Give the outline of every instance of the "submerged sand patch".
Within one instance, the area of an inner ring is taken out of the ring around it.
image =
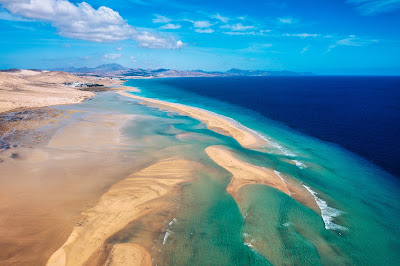
[[[208,128],[218,133],[230,136],[232,137],[244,147],[251,148],[255,148],[260,147],[267,142],[259,136],[253,132],[241,125],[228,118],[222,116],[202,109],[181,104],[168,102],[139,96],[127,93],[123,91],[119,91],[118,93],[124,96],[132,98],[143,101],[146,103],[161,109],[165,109],[170,111],[174,111],[182,114],[190,116],[206,124]]]

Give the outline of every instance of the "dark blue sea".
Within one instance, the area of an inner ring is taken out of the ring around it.
[[[240,77],[218,78],[178,78],[158,79],[144,82],[156,85],[150,87],[164,88],[166,94],[173,91],[167,88],[173,88],[176,97],[176,91],[187,92],[252,110],[262,116],[282,123],[295,130],[318,139],[337,144],[344,148],[357,154],[400,178],[400,77],[364,76],[302,76],[300,77]],[[141,81],[134,82],[140,85]],[[161,93],[159,88],[156,93]]]

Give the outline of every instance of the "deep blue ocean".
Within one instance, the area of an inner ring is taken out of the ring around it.
[[[348,150],[358,154],[396,176],[400,178],[400,77],[364,76],[304,76],[300,77],[240,77],[218,78],[172,78],[152,80],[151,83],[161,85],[165,88],[171,87],[232,104],[252,110],[268,118],[284,124],[295,130],[322,140],[340,145]]]

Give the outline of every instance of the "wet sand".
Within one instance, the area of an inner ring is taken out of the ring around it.
[[[46,138],[8,150],[3,155],[7,157],[0,165],[0,235],[1,261],[7,264],[30,265],[78,265],[86,264],[129,265],[150,265],[153,244],[155,233],[160,234],[163,220],[171,211],[169,203],[179,195],[179,184],[193,179],[194,171],[202,167],[199,163],[177,158],[172,158],[159,162],[130,156],[127,151],[130,144],[121,134],[122,127],[135,116],[125,114],[93,112],[76,113],[78,118],[70,116],[74,113],[47,109],[48,115],[21,124],[18,119],[9,121],[9,132],[15,133],[14,128],[20,128],[22,138],[29,131],[39,134],[44,126],[48,131]],[[238,201],[240,201],[240,188],[248,184],[261,183],[275,188],[291,196],[312,209],[318,208],[312,195],[299,184],[289,178],[284,181],[272,170],[248,164],[238,159],[228,150],[219,146],[213,146],[206,149],[207,154],[218,164],[233,174],[232,181],[226,190]],[[119,92],[122,95],[143,101],[150,105],[166,110],[179,112],[204,122],[210,129],[233,137],[244,147],[257,148],[265,142],[255,134],[226,118],[198,108],[150,99]],[[117,236],[142,222],[149,224],[146,232],[140,233],[140,242],[136,237],[125,243]],[[197,136],[183,135],[183,139]],[[49,119],[53,119],[51,123],[44,122]],[[13,157],[15,151],[19,156]],[[60,126],[61,119],[65,122]]]
[[[131,119],[125,115],[117,115],[102,114],[98,116],[87,114],[79,114],[79,118],[64,118],[63,112],[49,112],[53,115],[48,118],[58,123],[46,123],[41,119],[30,119],[26,125],[13,132],[15,121],[11,121],[9,129],[14,133],[19,131],[22,138],[12,139],[19,143],[17,147],[6,148],[1,152],[0,173],[0,245],[0,261],[6,265],[44,265],[52,253],[65,242],[73,227],[81,218],[81,212],[95,206],[101,196],[110,187],[131,173],[135,165],[128,157],[124,157],[120,140],[120,131],[125,122]],[[58,121],[55,117],[63,118],[67,132],[63,131],[64,125],[59,127]],[[48,132],[48,136],[43,137],[42,132]],[[93,131],[97,137],[92,139]],[[25,134],[27,129],[31,134]],[[31,135],[34,141],[29,140]],[[34,137],[39,134],[39,138]]]
[[[91,261],[97,261],[102,255],[103,247],[107,239],[125,227],[134,220],[139,218],[146,212],[147,208],[146,203],[162,197],[167,194],[173,191],[174,187],[185,181],[189,181],[192,177],[191,173],[196,166],[196,163],[183,160],[171,160],[157,163],[130,176],[111,187],[101,198],[100,202],[93,208],[84,212],[82,221],[77,223],[68,239],[61,248],[56,251],[48,261],[47,265],[82,265]],[[117,246],[111,253],[109,260],[113,260],[113,265],[127,265],[117,263],[125,260],[121,257],[126,257],[127,253],[132,250],[132,246],[127,245],[123,246]],[[134,265],[139,265],[143,260],[147,261],[148,253],[141,248],[136,247],[133,254],[130,254],[130,260],[137,260]],[[119,259],[111,259],[115,256],[119,257]]]
[[[292,179],[285,177],[279,176],[274,170],[253,165],[245,162],[239,159],[230,151],[221,146],[211,146],[206,148],[206,152],[211,159],[219,165],[224,168],[232,174],[232,179],[227,188],[227,192],[231,194],[234,199],[239,203],[240,199],[240,190],[243,186],[253,184],[263,184],[277,189],[290,196],[311,209],[320,214],[320,210],[312,194],[307,191],[300,183]]]
[[[249,148],[257,148],[262,146],[266,144],[266,141],[256,134],[252,132],[243,126],[239,124],[234,122],[228,118],[219,115],[202,109],[181,104],[168,102],[139,96],[128,93],[124,91],[119,91],[118,93],[124,96],[132,98],[143,101],[148,104],[155,107],[166,110],[173,111],[186,115],[190,116],[206,124],[208,128],[219,133],[227,135],[232,137],[244,147]]]

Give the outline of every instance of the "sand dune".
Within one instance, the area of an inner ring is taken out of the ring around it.
[[[122,81],[104,78],[90,77],[79,77],[68,73],[55,71],[25,70],[14,69],[16,70],[4,71],[0,71],[0,113],[23,107],[40,107],[52,105],[72,104],[81,102],[87,98],[92,97],[94,93],[87,91],[83,91],[76,88],[65,86],[64,83],[75,82],[95,83],[105,86],[117,86],[122,84]]]
[[[320,214],[320,209],[316,203],[314,197],[298,182],[292,179],[285,177],[285,180],[277,174],[274,170],[252,165],[241,160],[234,156],[234,154],[221,146],[211,146],[206,148],[206,152],[212,160],[228,171],[232,173],[233,176],[231,181],[227,188],[227,192],[231,194],[236,201],[239,201],[239,191],[243,186],[251,184],[264,184],[275,188],[290,196]]]
[[[237,123],[230,119],[208,111],[198,108],[176,103],[172,103],[149,98],[147,98],[127,93],[123,91],[118,91],[121,95],[143,101],[148,104],[156,107],[162,109],[179,112],[179,113],[190,116],[196,119],[201,121],[206,124],[208,128],[219,133],[231,136],[244,147],[251,148],[257,148],[266,143],[266,141],[256,134],[252,132],[243,126]]]
[[[83,219],[74,228],[68,239],[50,258],[47,265],[82,265],[89,260],[97,260],[92,257],[100,256],[105,241],[114,234],[121,230],[131,222],[138,218],[146,212],[146,204],[171,192],[180,183],[190,179],[196,163],[183,160],[171,160],[155,164],[137,173],[133,174],[111,187],[108,192],[102,196],[99,203],[93,208],[83,213]],[[127,253],[127,249],[122,250],[117,246],[117,257]],[[135,256],[138,252],[135,248],[135,253],[128,256]],[[142,256],[147,256],[143,252],[139,252]],[[146,261],[145,257],[141,257],[143,259]]]

